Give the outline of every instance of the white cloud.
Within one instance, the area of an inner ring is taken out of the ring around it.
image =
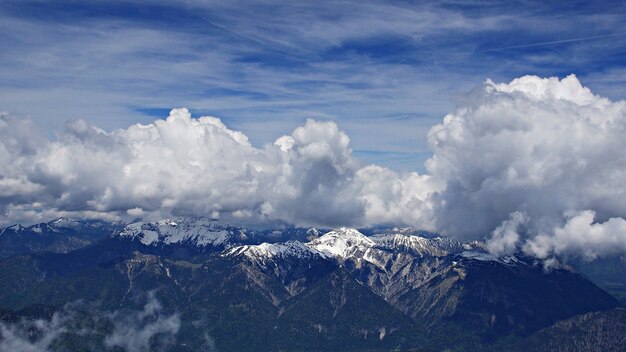
[[[626,176],[626,101],[615,102],[593,94],[572,75],[563,79],[526,76],[499,85],[489,81],[466,96],[457,110],[431,129],[428,141],[433,154],[426,164],[427,174],[400,173],[375,165],[364,165],[353,156],[348,136],[334,123],[309,120],[291,133],[261,148],[252,146],[245,134],[230,129],[215,117],[192,118],[187,109],[173,109],[168,118],[107,133],[80,120],[71,122],[56,141],[48,141],[30,135],[34,129],[27,121],[3,115],[0,134],[8,137],[0,142],[0,159],[10,167],[0,170],[0,202],[6,221],[51,217],[56,214],[114,218],[136,216],[198,215],[243,221],[281,220],[301,225],[335,226],[340,225],[405,224],[464,238],[483,238],[491,234],[490,249],[496,253],[508,253],[520,246],[538,255],[583,251],[580,245],[559,246],[551,242],[569,239],[558,231],[574,219],[563,215],[584,210],[592,210],[603,226],[622,219],[626,213],[624,180]],[[613,252],[590,242],[592,256]]]
[[[433,219],[432,204],[428,201],[435,184],[430,176],[413,173],[400,174],[386,168],[374,165],[369,165],[356,172],[355,181],[359,186],[359,197],[365,201],[365,216],[369,223],[376,224],[409,224],[418,225],[423,228],[433,229]]]
[[[562,79],[527,76],[516,79],[507,84],[495,84],[489,81],[466,97],[467,102],[454,113],[446,116],[443,123],[432,128],[429,141],[434,154],[426,164],[429,175],[443,184],[441,190],[431,197],[436,215],[436,227],[442,231],[464,237],[474,237],[487,234],[507,220],[509,214],[524,213],[528,217],[521,242],[540,234],[556,240],[557,232],[553,229],[561,227],[566,220],[562,214],[591,208],[599,218],[622,217],[626,214],[626,189],[623,182],[626,178],[626,141],[623,137],[626,130],[626,101],[614,102],[593,94],[572,75]],[[494,233],[497,242],[512,236],[504,236]]]
[[[192,118],[187,109],[174,109],[166,120],[158,120],[148,125],[137,125],[107,133],[80,120],[68,123],[66,130],[57,140],[41,143],[38,148],[4,154],[8,164],[15,165],[15,170],[2,171],[3,203],[6,218],[18,220],[70,212],[79,215],[118,217],[145,215],[196,215],[217,217],[221,214],[238,218],[277,219],[299,224],[332,225],[369,223],[365,213],[366,199],[358,194],[363,186],[361,165],[352,155],[347,135],[332,122],[307,121],[305,125],[278,139],[275,144],[259,148],[252,147],[243,133],[228,129],[219,119],[212,117]],[[12,126],[5,123],[4,132],[10,135]],[[19,119],[4,117],[16,124]],[[16,193],[22,198],[11,198]]]
[[[490,237],[486,244],[487,250],[493,254],[498,255],[503,255],[510,254],[516,251],[520,237],[519,232],[519,228],[528,220],[524,213],[518,212],[511,213],[510,219],[506,220],[492,232]]]
[[[60,314],[54,314],[49,321],[38,319],[30,321],[24,321],[14,324],[7,324],[0,321],[0,350],[5,351],[40,352],[50,351],[53,343],[64,333],[67,331],[67,316]]]
[[[144,306],[142,311],[128,313],[116,312],[110,315],[110,319],[114,324],[112,331],[104,340],[104,345],[110,348],[118,347],[128,352],[138,352],[158,350],[165,350],[165,347],[172,344],[181,326],[181,321],[178,314],[166,315],[162,312],[163,308],[159,301],[157,300],[153,291],[148,293],[148,300]]]
[[[14,322],[0,322],[0,351],[42,352],[57,351],[59,346],[63,346],[63,341],[79,338],[86,344],[82,347],[88,350],[100,350],[104,347],[115,350],[122,350],[128,352],[158,351],[167,350],[175,341],[181,326],[181,320],[177,313],[167,314],[156,297],[153,290],[147,293],[147,300],[142,310],[119,310],[112,312],[100,312],[80,301],[69,303],[53,314],[50,319],[31,319],[23,318]],[[204,331],[205,341],[212,342],[211,337]],[[77,330],[76,326],[83,327]]]
[[[593,260],[600,256],[621,254],[626,253],[626,221],[622,218],[611,218],[602,223],[594,222],[596,213],[590,209],[569,214],[567,221],[562,227],[555,228],[551,234],[541,234],[531,239],[525,244],[524,249],[527,253],[543,258],[553,255],[577,255],[589,260]]]

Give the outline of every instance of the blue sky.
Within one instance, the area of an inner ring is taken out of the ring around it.
[[[122,1],[4,1],[0,2],[0,110],[31,117],[37,124],[50,131],[61,129],[68,120],[80,118],[108,130],[165,117],[171,108],[185,106],[195,114],[219,116],[229,127],[245,132],[257,147],[270,142],[311,118],[336,121],[350,136],[355,154],[366,163],[377,163],[400,171],[423,170],[423,162],[431,154],[426,145],[427,130],[455,107],[456,102],[487,78],[503,82],[527,74],[562,77],[573,73],[596,94],[623,100],[626,83],[626,2],[596,1],[539,2],[531,1],[453,1],[431,2],[392,1],[382,2],[354,1],[303,2],[293,1]]]

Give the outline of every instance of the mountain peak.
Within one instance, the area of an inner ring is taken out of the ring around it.
[[[0,235],[4,233],[8,230],[14,231],[15,232],[19,232],[26,229],[25,227],[19,224],[13,224],[15,225],[8,226],[4,228],[0,229]]]
[[[74,229],[78,228],[82,225],[79,221],[65,217],[60,217],[45,224],[52,228],[67,228]]]
[[[214,220],[199,218],[177,218],[175,219],[166,219],[153,222],[138,222],[127,225],[118,235],[119,237],[135,239],[146,245],[171,244],[182,244],[187,243],[202,247],[211,246],[219,246],[224,245],[233,238],[240,237],[245,237],[245,229],[231,227]]]
[[[472,250],[468,251],[464,251],[459,255],[466,259],[484,262],[496,262],[507,265],[514,265],[518,264],[523,263],[517,256],[513,255],[500,256],[496,256],[487,252],[483,252]]]
[[[364,252],[369,248],[375,245],[375,242],[354,228],[340,227],[342,228],[335,229],[312,241],[307,244],[310,247],[330,257],[334,257],[342,259]]]
[[[381,234],[371,237],[376,243],[378,247],[395,251],[410,252],[421,257],[426,256],[444,256],[449,254],[463,251],[466,248],[464,244],[456,240],[444,237],[424,237],[410,234],[398,233],[392,234]],[[469,246],[468,249],[473,249],[473,246]]]
[[[282,243],[264,243],[257,245],[246,245],[235,247],[227,251],[224,255],[227,256],[239,256],[244,255],[251,260],[265,263],[275,258],[283,258],[288,257],[300,259],[305,259],[317,256],[321,257],[325,257],[325,255],[299,241],[289,241]]]

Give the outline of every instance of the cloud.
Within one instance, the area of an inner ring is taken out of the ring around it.
[[[623,67],[625,37],[611,37],[594,41],[572,42],[553,47],[488,51],[499,47],[590,36],[589,28],[594,28],[594,35],[610,35],[623,26],[625,5],[617,2],[600,6],[579,3],[576,7],[550,2],[474,2],[459,6],[454,2],[412,2],[366,1],[362,2],[338,1],[331,6],[318,2],[264,0],[259,2],[171,1],[97,1],[97,6],[92,2],[7,0],[0,2],[0,42],[4,43],[0,68],[0,109],[30,116],[48,131],[60,127],[65,120],[78,117],[107,130],[127,127],[129,121],[145,122],[167,115],[158,111],[184,105],[195,112],[220,116],[231,127],[245,132],[255,146],[269,142],[309,118],[336,120],[350,135],[353,147],[364,160],[407,172],[420,167],[429,154],[423,137],[427,129],[454,106],[451,98],[481,82],[486,76],[505,81],[527,72],[548,75],[558,72],[578,72],[592,87],[621,98],[623,82],[609,92],[605,87],[615,86],[604,79],[616,79],[611,70]],[[588,71],[596,71],[596,79],[589,81]]]
[[[466,101],[456,112],[445,117],[443,123],[432,128],[428,139],[434,156],[426,162],[429,176],[442,183],[442,189],[433,193],[431,200],[435,209],[437,229],[466,238],[485,235],[498,228],[492,238],[492,246],[496,252],[506,248],[515,240],[514,231],[509,229],[519,221],[508,222],[509,217],[515,218],[525,213],[524,229],[520,243],[530,242],[526,249],[541,248],[536,254],[561,251],[560,246],[547,244],[552,241],[567,241],[574,238],[557,231],[567,221],[574,221],[568,214],[592,209],[600,222],[612,217],[618,218],[626,215],[626,205],[623,201],[626,191],[623,182],[626,177],[626,141],[623,137],[626,126],[626,101],[614,102],[594,94],[572,75],[562,79],[527,76],[516,79],[509,83],[496,84],[490,81],[467,96]],[[595,242],[589,237],[587,252],[598,254],[610,253],[602,240]],[[564,248],[583,250],[579,244],[564,244]]]
[[[341,217],[352,223],[362,212],[360,202],[342,194],[347,182],[357,169],[357,162],[350,154],[347,137],[335,124],[310,121],[273,145],[258,149],[251,146],[244,134],[229,129],[218,119],[211,117],[192,118],[187,109],[174,109],[166,120],[158,120],[148,125],[137,125],[107,133],[80,120],[71,122],[58,140],[41,143],[37,148],[28,146],[29,136],[21,134],[28,122],[6,115],[2,117],[1,134],[15,136],[1,141],[3,162],[13,166],[2,170],[2,202],[6,217],[25,218],[37,214],[44,216],[50,211],[100,214],[119,216],[126,214],[175,213],[183,215],[201,215],[216,212],[244,217],[250,214],[267,216],[294,222],[338,223]]]
[[[43,352],[57,350],[68,341],[78,340],[85,344],[80,347],[91,350],[122,350],[128,352],[159,351],[164,350],[174,343],[181,325],[181,321],[178,314],[167,315],[152,290],[147,295],[146,303],[140,311],[120,310],[112,312],[94,312],[94,307],[89,307],[81,302],[74,302],[66,304],[62,309],[54,313],[50,319],[29,319],[25,318],[13,323],[0,322],[0,350],[5,351]],[[209,350],[214,350],[211,337],[205,333],[204,338]]]
[[[508,220],[506,220],[492,232],[487,244],[487,250],[493,254],[500,255],[510,254],[516,251],[518,243],[520,238],[519,231],[520,226],[524,224],[527,220],[527,217],[522,212],[513,212]]]
[[[54,314],[49,321],[40,319],[29,321],[22,321],[16,324],[7,324],[0,322],[0,350],[7,351],[40,352],[50,351],[52,345],[61,335],[67,331],[66,325],[68,320],[64,315],[58,314]]]
[[[35,130],[28,121],[3,114],[0,135],[11,137],[0,141],[0,158],[11,167],[0,170],[0,202],[6,221],[33,220],[60,215],[117,218],[181,215],[218,217],[239,222],[283,221],[299,225],[336,226],[361,226],[379,224],[410,225],[466,239],[490,238],[488,247],[495,253],[504,254],[520,248],[539,256],[587,252],[590,257],[614,253],[615,246],[604,246],[615,238],[608,229],[598,241],[575,241],[577,234],[567,225],[578,218],[570,214],[594,214],[588,224],[590,228],[613,226],[625,216],[626,142],[626,103],[596,96],[573,75],[562,79],[525,76],[506,83],[487,82],[459,100],[459,108],[430,129],[428,140],[432,155],[426,163],[426,173],[400,173],[381,166],[364,164],[353,155],[348,135],[333,122],[311,120],[261,149],[252,145],[244,133],[230,129],[215,117],[193,118],[187,109],[173,109],[167,119],[107,132],[78,119],[67,124],[65,131],[52,141],[29,136]]]
[[[561,227],[555,228],[551,234],[541,234],[531,239],[525,244],[524,249],[527,253],[543,258],[553,255],[569,256],[574,255],[581,256],[585,259],[592,260],[601,256],[612,255],[618,255],[626,253],[626,221],[622,218],[611,218],[601,223],[595,222],[596,212],[589,210],[568,214],[567,222]]]
[[[71,121],[56,141],[43,141],[36,147],[6,153],[7,163],[15,166],[1,173],[6,196],[1,198],[6,219],[15,220],[63,215],[115,218],[181,215],[235,218],[239,221],[281,220],[296,224],[329,226],[400,222],[417,214],[411,203],[423,201],[426,197],[424,177],[412,172],[403,176],[388,169],[375,166],[364,167],[352,154],[349,137],[334,123],[309,120],[291,133],[262,148],[253,148],[244,134],[227,128],[219,119],[212,117],[193,118],[187,109],[173,109],[167,119],[145,125],[136,125],[108,133],[81,120]],[[28,122],[4,115],[6,122],[1,131],[6,134]],[[8,148],[17,143],[7,140],[0,143]],[[23,190],[28,185],[29,193]]]
[[[138,352],[162,350],[167,346],[173,343],[181,325],[181,320],[177,314],[167,316],[162,313],[163,308],[153,292],[148,292],[148,301],[144,306],[142,311],[127,313],[116,312],[110,315],[110,319],[115,323],[112,332],[106,336],[104,343],[106,347],[111,348],[118,347],[128,352]]]

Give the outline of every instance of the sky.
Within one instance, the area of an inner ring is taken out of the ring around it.
[[[502,255],[520,250],[542,258],[571,255],[589,259],[626,253],[626,138],[626,59],[626,2],[453,2],[276,2],[60,1],[52,2],[2,1],[0,11],[0,224],[31,224],[61,216],[125,221],[180,216],[205,216],[230,222],[263,224],[281,222],[302,226],[412,226],[465,240],[484,239],[491,253]]]
[[[52,136],[69,120],[80,118],[107,131],[166,117],[172,108],[186,107],[195,115],[219,116],[229,127],[244,132],[255,146],[261,147],[301,125],[308,118],[336,121],[350,136],[354,153],[362,160],[402,171],[424,171],[424,162],[431,156],[426,137],[430,127],[454,110],[463,94],[489,79],[502,83],[527,74],[562,77],[573,73],[594,92],[616,100],[624,98],[626,74],[626,3],[622,1],[437,1],[335,1],[307,2],[291,1],[2,1],[0,5],[0,110],[31,118]]]

